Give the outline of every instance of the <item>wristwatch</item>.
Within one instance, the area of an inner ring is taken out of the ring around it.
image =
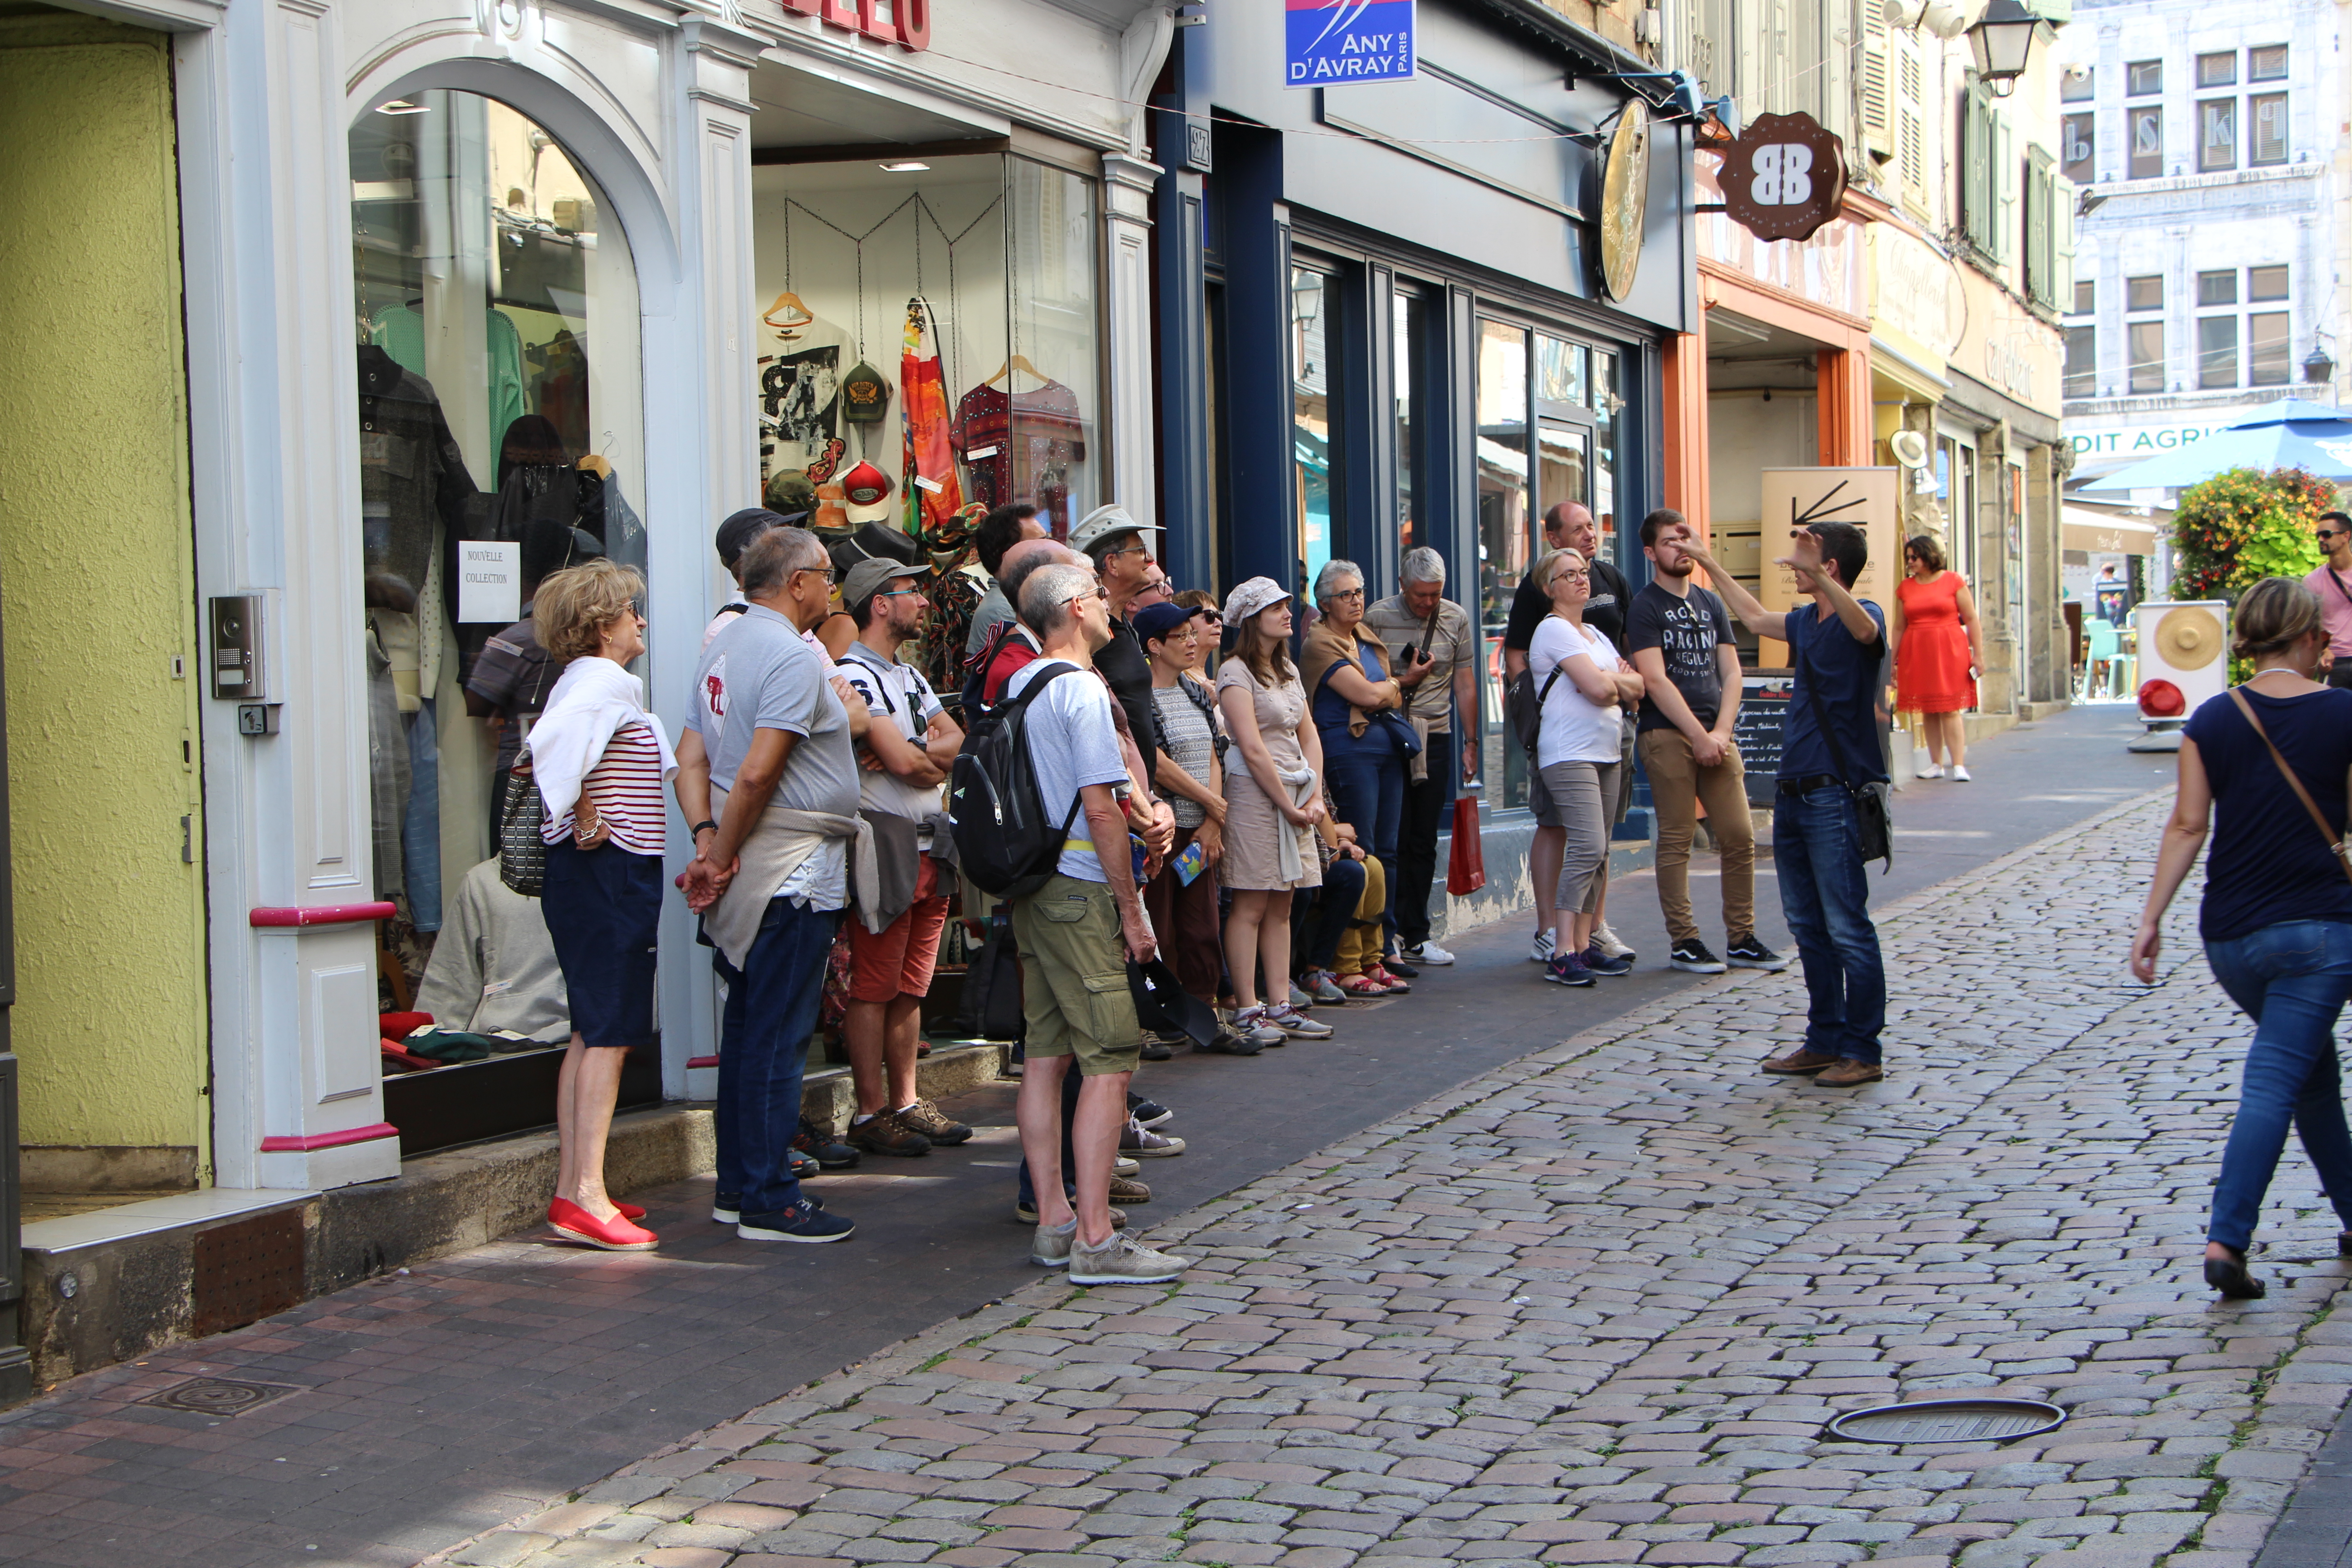
[[[719,825],[714,820],[707,819],[694,825],[690,830],[690,837],[697,837],[706,829],[717,831]]]

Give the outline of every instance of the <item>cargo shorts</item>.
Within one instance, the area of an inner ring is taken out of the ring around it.
[[[1037,892],[1013,904],[1013,921],[1022,969],[1026,1034],[1024,1054],[1032,1058],[1073,1055],[1081,1076],[1134,1071],[1139,1061],[1140,1028],[1126,971],[1126,956],[1116,902],[1108,884],[1079,880],[1056,874]]]

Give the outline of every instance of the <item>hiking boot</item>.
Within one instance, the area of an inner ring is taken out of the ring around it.
[[[1771,971],[1784,970],[1790,962],[1787,956],[1780,954],[1768,948],[1752,932],[1735,939],[1728,943],[1724,957],[1729,966]]]
[[[1069,1256],[1068,1277],[1073,1285],[1108,1285],[1168,1282],[1192,1266],[1192,1260],[1160,1253],[1116,1232],[1101,1247],[1091,1247],[1074,1240]]]
[[[1696,973],[1709,974],[1725,973],[1727,966],[1697,938],[1675,942],[1671,948],[1670,965],[1675,970]]]
[[[956,1146],[967,1142],[973,1134],[973,1129],[947,1116],[929,1099],[919,1098],[913,1104],[894,1113],[901,1126],[925,1139],[933,1146]]]
[[[864,1120],[852,1121],[846,1139],[855,1148],[872,1153],[910,1157],[927,1154],[931,1146],[928,1139],[906,1124],[896,1112],[886,1110]]]
[[[1178,1156],[1184,1153],[1185,1140],[1160,1134],[1139,1126],[1131,1116],[1121,1133],[1119,1148],[1123,1155],[1138,1159]]]
[[[854,1169],[861,1161],[858,1152],[834,1137],[829,1124],[814,1125],[802,1121],[791,1145],[793,1152],[814,1161],[824,1170]]]

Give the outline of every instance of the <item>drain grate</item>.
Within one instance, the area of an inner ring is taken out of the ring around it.
[[[1906,1403],[1843,1414],[1827,1424],[1831,1436],[1851,1441],[1890,1444],[1955,1442],[1982,1440],[2004,1442],[2050,1430],[2065,1421],[2065,1412],[2042,1401],[2017,1398],[1967,1398]]]
[[[305,1391],[302,1387],[202,1376],[137,1400],[135,1404],[223,1418],[239,1415],[266,1404]]]

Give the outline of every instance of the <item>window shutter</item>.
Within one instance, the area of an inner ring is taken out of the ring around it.
[[[2059,306],[2055,285],[2056,240],[2053,207],[2053,160],[2047,152],[2037,146],[2030,148],[2024,184],[2023,259],[2027,293],[2034,302],[2054,311]]]
[[[1867,151],[1883,158],[1891,157],[1897,152],[1891,102],[1893,68],[1889,34],[1882,4],[1861,0],[1864,21],[1864,44],[1859,89],[1863,139]]]
[[[2078,186],[2063,175],[2052,175],[2051,213],[2053,308],[2063,312],[2074,309]]]
[[[1995,243],[1993,216],[1995,184],[1991,119],[1988,93],[1982,83],[1971,78],[1966,89],[1963,103],[1961,190],[1964,228],[1971,247],[1981,255],[1993,255]]]
[[[2007,261],[2018,257],[2021,230],[2019,202],[2021,170],[2013,150],[2012,128],[2006,111],[1991,111],[1992,140],[1990,144],[1997,191],[1997,207],[1993,229],[1994,246],[1990,253],[1996,261]]]

